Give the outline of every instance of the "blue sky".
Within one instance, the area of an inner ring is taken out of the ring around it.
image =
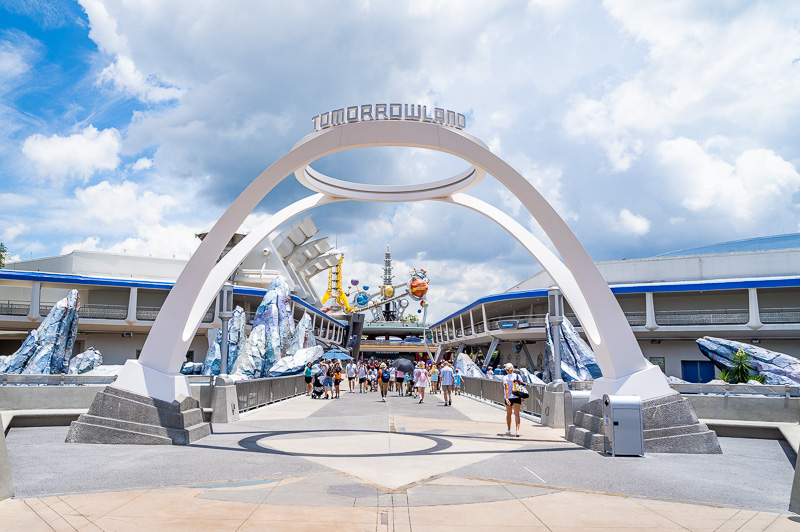
[[[184,258],[199,244],[193,235],[207,229],[254,177],[312,130],[311,117],[322,111],[362,103],[401,102],[443,106],[469,115],[468,129],[530,180],[559,211],[596,260],[640,257],[719,241],[799,231],[800,3],[789,1],[666,2],[549,0],[473,2],[440,1],[352,2],[72,1],[0,1],[0,239],[16,258],[49,256],[80,248]],[[346,203],[317,209],[313,217],[346,253],[345,275],[374,284],[380,276],[383,243],[390,243],[400,271],[413,266],[427,268],[432,279],[431,314],[438,317],[482,295],[503,290],[539,269],[512,239],[475,214],[437,203],[391,205]],[[465,166],[450,156],[400,148],[344,153],[318,161],[316,168],[341,178],[365,182],[417,182],[440,178]],[[289,178],[263,201],[243,230],[308,192]],[[541,236],[538,226],[491,177],[474,193],[512,214]]]

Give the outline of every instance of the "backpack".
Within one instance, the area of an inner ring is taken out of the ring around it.
[[[529,396],[529,392],[526,385],[520,380],[518,376],[515,376],[512,386],[512,393],[516,396],[522,399],[527,399]]]
[[[384,382],[389,382],[390,378],[389,370],[385,369],[381,371],[381,380]]]

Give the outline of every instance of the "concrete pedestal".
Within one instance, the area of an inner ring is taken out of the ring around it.
[[[564,394],[568,389],[568,385],[563,382],[558,383],[549,383],[546,387],[543,396],[541,421],[542,425],[554,428],[561,428],[565,427],[564,403]]]
[[[189,396],[181,396],[174,401],[168,402],[141,395],[113,386],[109,386],[97,394],[87,414],[82,414],[77,421],[72,422],[66,439],[67,443],[144,444],[185,445],[211,434],[211,426],[203,420],[203,412],[197,400]]]
[[[239,408],[235,382],[230,376],[217,376],[212,393],[211,403],[213,410],[211,421],[213,423],[229,423],[239,420]]]
[[[675,392],[666,395],[642,401],[642,410],[645,453],[721,454],[722,452],[715,433],[704,424],[700,423],[690,403]],[[606,451],[610,448],[604,434],[602,400],[594,400],[583,406],[575,415],[574,424],[569,427],[567,439],[581,446],[600,452]]]
[[[789,510],[797,514],[800,514],[800,466],[800,458],[798,458],[795,469],[795,474],[792,488],[790,501],[789,506]]]
[[[4,432],[0,426],[0,500],[11,498],[14,494],[10,466]]]

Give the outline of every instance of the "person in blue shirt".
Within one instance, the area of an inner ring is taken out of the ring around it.
[[[456,395],[460,395],[461,383],[462,377],[460,374],[458,369],[455,370],[454,379],[455,393]]]

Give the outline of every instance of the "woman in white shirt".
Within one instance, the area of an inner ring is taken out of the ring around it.
[[[415,380],[415,385],[417,389],[420,396],[419,404],[422,404],[424,399],[425,391],[428,384],[428,373],[425,366],[424,362],[419,362],[418,368],[415,372],[414,376]]]
[[[511,425],[512,411],[515,417],[516,427],[515,437],[519,437],[521,399],[513,394],[513,384],[517,377],[513,372],[514,368],[512,363],[507,363],[505,366],[506,374],[503,378],[503,382],[505,398],[506,412],[506,420],[508,429],[506,433],[507,437],[511,435]]]

